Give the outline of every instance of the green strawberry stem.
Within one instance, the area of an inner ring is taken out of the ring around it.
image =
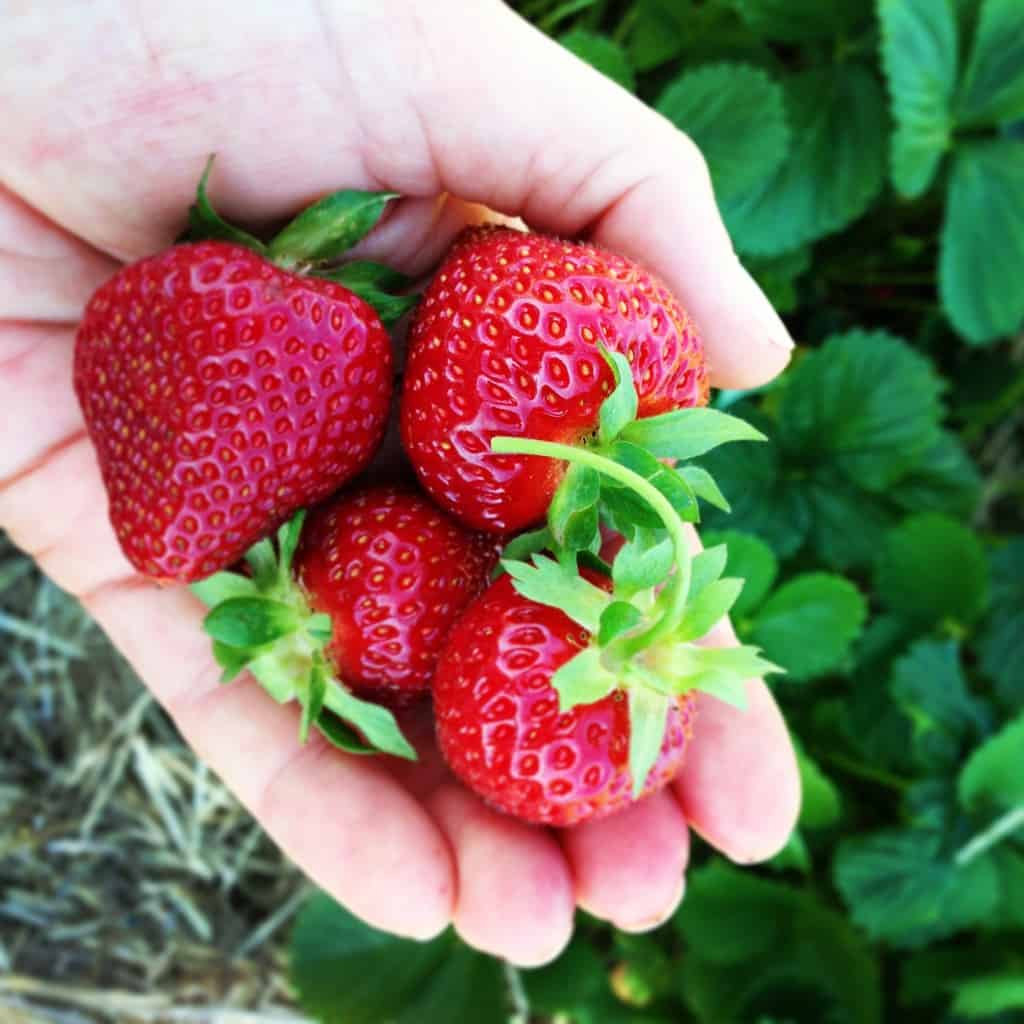
[[[667,586],[667,598],[663,595],[665,611],[647,630],[623,639],[619,651],[625,659],[636,654],[677,630],[685,615],[691,575],[691,555],[683,521],[667,499],[643,477],[624,466],[592,450],[551,442],[500,435],[492,440],[492,450],[498,454],[532,455],[556,459],[588,467],[613,479],[630,489],[659,515],[671,540],[675,557],[676,571]]]

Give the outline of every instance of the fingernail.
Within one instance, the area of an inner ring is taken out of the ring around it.
[[[749,312],[753,314],[761,326],[767,341],[786,351],[791,351],[795,344],[787,328],[749,271],[740,265],[750,306]]]

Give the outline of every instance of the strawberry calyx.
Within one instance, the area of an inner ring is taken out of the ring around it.
[[[295,700],[301,707],[300,739],[305,742],[314,727],[336,746],[352,753],[384,753],[416,761],[416,753],[403,735],[390,709],[356,697],[335,675],[325,651],[333,636],[330,616],[312,611],[303,591],[293,577],[292,565],[306,515],[302,510],[277,531],[276,542],[268,538],[256,543],[245,555],[250,574],[222,571],[192,585],[191,589],[210,609],[203,622],[204,631],[212,638],[214,657],[223,670],[221,682],[230,682],[247,669],[273,699],[282,704]]]
[[[687,461],[729,441],[766,439],[742,420],[707,408],[683,409],[642,420],[636,419],[637,397],[628,362],[622,355],[602,350],[615,375],[616,388],[601,406],[599,436],[587,446],[574,446],[520,437],[495,437],[491,443],[494,453],[552,458],[568,463],[566,474],[550,505],[547,528],[516,539],[505,551],[502,564],[520,595],[560,610],[590,633],[590,644],[557,671],[551,681],[564,711],[623,690],[629,701],[631,730],[629,758],[635,798],[639,795],[662,746],[671,702],[695,689],[742,708],[749,678],[783,670],[763,658],[756,647],[714,648],[696,642],[733,607],[744,581],[722,576],[728,554],[723,544],[692,556],[685,525],[699,520],[698,497],[728,510],[728,505],[710,474],[696,465],[665,465],[661,459]],[[579,573],[580,562],[591,562],[600,550],[602,523],[624,536],[626,542],[610,566],[611,590],[601,588]]]
[[[326,279],[342,285],[375,308],[385,326],[390,326],[414,307],[420,298],[418,294],[394,294],[408,288],[410,279],[388,267],[371,261],[344,261],[345,254],[367,235],[379,221],[388,203],[398,197],[398,193],[342,190],[329,194],[302,211],[267,243],[231,224],[218,214],[209,198],[207,186],[215,157],[210,156],[197,186],[196,197],[188,212],[188,228],[181,241],[219,240],[249,248],[283,269],[296,273]]]

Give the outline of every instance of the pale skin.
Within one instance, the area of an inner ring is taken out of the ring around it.
[[[798,815],[799,785],[792,748],[776,705],[763,682],[751,679],[746,712],[701,697],[698,724],[684,770],[673,786],[618,815],[560,833],[536,828],[493,812],[444,772],[423,722],[407,721],[425,755],[421,766],[395,769],[382,761],[342,755],[320,742],[299,746],[296,709],[279,707],[247,681],[222,688],[200,625],[204,609],[186,589],[159,589],[132,573],[109,527],[98,469],[70,384],[75,325],[89,293],[123,263],[153,253],[174,239],[208,153],[220,154],[211,191],[224,214],[251,227],[277,222],[318,196],[340,187],[392,190],[405,196],[361,250],[414,275],[428,272],[459,227],[499,211],[547,232],[590,238],[644,262],[667,281],[700,326],[716,387],[756,387],[778,374],[788,362],[790,341],[783,325],[737,260],[717,213],[704,160],[683,134],[590,68],[576,61],[493,0],[393,0],[239,4],[233,12],[195,0],[106,5],[7,4],[0,46],[0,401],[4,426],[0,457],[0,525],[58,584],[82,600],[175,721],[185,738],[310,877],[367,922],[402,935],[426,939],[452,923],[468,943],[519,965],[538,965],[556,956],[570,938],[576,905],[629,931],[649,930],[671,914],[682,897],[692,832],[740,864],[764,860],[784,845]],[[731,627],[723,622],[706,642],[734,643]]]

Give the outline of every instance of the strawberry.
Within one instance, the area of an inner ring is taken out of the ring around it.
[[[685,311],[656,277],[627,259],[592,246],[501,228],[476,228],[461,235],[427,291],[414,318],[400,414],[403,443],[425,490],[442,506],[475,528],[510,533],[542,521],[565,470],[560,462],[491,454],[491,440],[498,435],[523,436],[575,446],[590,444],[599,427],[599,408],[616,383],[598,346],[626,355],[639,401],[631,416],[643,418],[707,403],[708,381],[701,342]]]
[[[343,283],[361,282],[364,294],[381,297],[358,266],[340,271],[326,267],[370,228],[390,196],[348,192],[331,195],[299,216],[267,245],[224,222],[214,213],[205,192],[208,165],[191,214],[191,236],[214,239],[183,244],[126,267],[98,289],[87,305],[76,339],[73,380],[107,491],[111,523],[127,557],[140,572],[162,581],[193,581],[226,567],[302,507],[326,497],[368,465],[384,433],[392,392],[392,357],[389,339],[376,310]]]
[[[631,730],[629,705],[621,688],[593,702],[562,710],[552,680],[558,670],[587,647],[592,635],[559,610],[533,601],[517,593],[510,576],[504,576],[473,603],[451,633],[435,679],[434,694],[438,741],[446,760],[456,774],[495,807],[533,823],[563,827],[607,815],[629,804],[635,791],[629,764]],[[666,785],[681,767],[696,708],[690,695],[672,700],[657,756],[639,792],[645,796]]]
[[[191,587],[211,609],[203,622],[227,682],[246,668],[278,702],[296,700],[302,708],[302,738],[314,724],[328,739],[349,751],[378,750],[410,758],[415,756],[387,708],[365,698],[397,705],[426,692],[448,633],[468,602],[484,589],[497,554],[494,538],[465,530],[413,489],[382,484],[344,492],[308,513],[300,512],[278,532],[276,544],[265,538],[246,553],[249,573],[218,572]]]
[[[393,486],[361,487],[327,502],[310,513],[296,558],[295,573],[313,611],[330,615],[333,635],[324,653],[340,679],[357,691],[380,695],[381,689],[397,697],[427,693],[438,657],[449,632],[466,605],[483,590],[498,556],[494,538],[464,529],[415,490]]]

